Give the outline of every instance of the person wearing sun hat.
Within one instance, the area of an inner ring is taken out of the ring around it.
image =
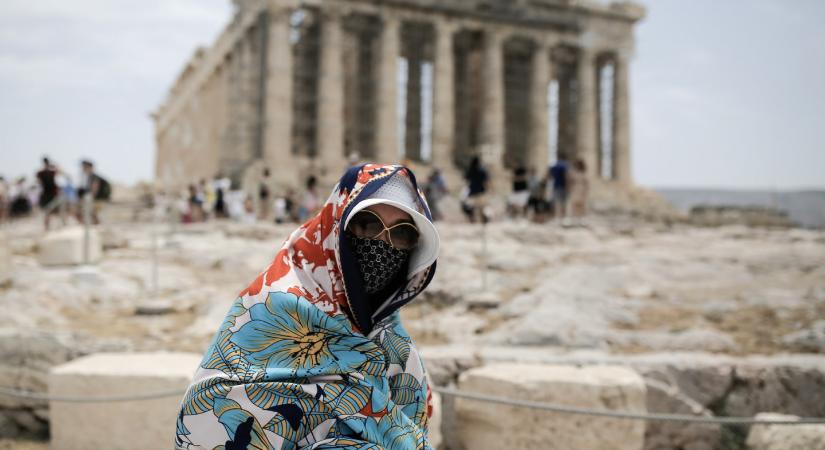
[[[399,310],[422,292],[434,277],[440,241],[425,199],[420,193],[413,173],[404,166],[368,164],[347,169],[320,212],[293,232],[276,254],[272,263],[237,297],[202,361],[181,404],[177,422],[176,448],[277,448],[324,449],[341,448],[430,449],[427,426],[431,408],[431,392],[420,355],[400,321]]]

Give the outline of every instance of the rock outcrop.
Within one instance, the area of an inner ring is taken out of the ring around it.
[[[461,399],[456,399],[457,432],[464,448],[476,450],[497,449],[540,449],[641,450],[644,445],[644,422],[638,421],[555,413],[547,411]],[[459,377],[459,389],[473,393],[494,394],[499,397],[544,402],[574,407],[634,412],[645,412],[646,389],[642,378],[634,371],[623,367],[609,366],[578,367],[572,366],[522,364],[494,364],[469,370]]]
[[[86,241],[85,232],[82,227],[72,227],[51,232],[45,235],[39,242],[38,262],[44,266],[78,265],[85,262],[85,249]],[[96,230],[92,229],[89,231],[88,254],[88,263],[98,262],[102,255],[102,246],[100,236]]]
[[[69,450],[113,448],[128,450],[169,448],[174,442],[176,417],[181,399],[201,358],[200,354],[159,352],[155,353],[100,353],[81,358],[54,368],[49,377],[49,395],[86,398],[112,396],[117,397],[180,390],[181,394],[132,402],[83,403],[71,402],[50,402],[51,423],[50,430],[52,443],[58,443],[59,448]]]
[[[752,427],[747,439],[747,450],[809,450],[825,448],[825,424],[805,424],[803,425],[757,425]],[[769,413],[760,413],[755,417],[762,420],[776,420],[792,422],[799,420],[797,416]]]

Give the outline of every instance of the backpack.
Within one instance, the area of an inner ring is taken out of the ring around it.
[[[97,192],[95,196],[95,200],[101,200],[106,201],[110,200],[111,196],[111,186],[109,182],[105,179],[99,176],[100,175],[95,175],[97,181],[99,185]]]

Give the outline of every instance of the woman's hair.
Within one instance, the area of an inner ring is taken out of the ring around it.
[[[574,163],[574,167],[578,170],[582,171],[586,171],[586,166],[585,162],[581,159],[576,159]]]

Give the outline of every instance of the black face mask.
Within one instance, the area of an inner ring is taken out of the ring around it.
[[[369,295],[377,293],[388,287],[398,277],[402,270],[406,269],[411,250],[400,250],[393,247],[388,243],[381,240],[356,237],[350,234],[349,239],[358,264],[365,292]]]

